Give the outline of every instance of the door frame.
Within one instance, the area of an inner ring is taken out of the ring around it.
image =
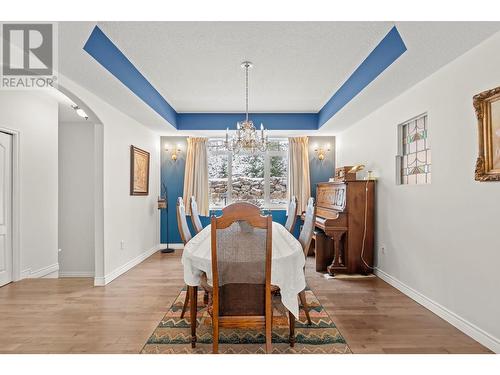
[[[21,267],[20,244],[20,161],[20,132],[16,130],[0,125],[0,132],[8,134],[12,136],[12,198],[11,217],[12,223],[11,227],[12,245],[12,280],[13,282],[21,280]]]

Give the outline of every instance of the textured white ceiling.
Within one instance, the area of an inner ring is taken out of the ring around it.
[[[243,60],[251,60],[255,66],[250,72],[250,104],[252,110],[263,112],[283,111],[288,112],[317,112],[333,93],[334,88],[340,85],[392,27],[390,23],[312,23],[308,22],[272,23],[231,22],[227,23],[105,23],[101,25],[103,30],[123,51],[167,99],[178,112],[206,112],[214,111],[231,112],[244,110],[244,72],[240,65]]]
[[[380,41],[394,24],[389,22],[105,22],[97,24],[178,112],[232,112],[244,110],[244,75],[239,63],[248,59],[256,65],[250,72],[250,110],[256,112],[317,112]],[[500,29],[500,23],[442,22],[397,22],[397,26],[408,48],[407,52],[322,128],[321,132],[336,132],[355,122],[468,50]],[[124,112],[156,130],[169,129],[164,120],[132,93],[81,49],[93,28],[93,23],[72,22],[59,24],[59,66],[62,73],[85,87]]]

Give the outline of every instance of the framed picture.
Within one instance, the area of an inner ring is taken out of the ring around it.
[[[130,150],[131,154],[131,165],[130,188],[130,195],[149,195],[149,168],[150,156],[149,152],[143,150],[136,147],[132,145]]]
[[[473,103],[478,121],[478,133],[479,153],[476,164],[475,173],[475,179],[478,181],[500,181],[500,87],[492,89],[473,96]]]

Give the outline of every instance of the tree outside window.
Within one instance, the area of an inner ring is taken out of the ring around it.
[[[286,208],[287,199],[288,140],[282,139],[270,140],[268,151],[250,154],[243,152],[233,154],[225,149],[223,140],[217,139],[210,139],[208,143],[209,173],[209,197],[211,210],[221,208],[230,203],[243,201],[255,204],[265,209],[272,208]]]

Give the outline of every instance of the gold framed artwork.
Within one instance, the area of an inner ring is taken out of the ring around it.
[[[492,89],[473,96],[473,103],[478,121],[478,133],[479,153],[476,164],[475,173],[475,180],[480,181],[500,181],[500,87]]]
[[[130,195],[149,195],[149,172],[150,154],[146,151],[136,147],[132,145],[130,149],[131,157],[131,161],[130,190]]]

